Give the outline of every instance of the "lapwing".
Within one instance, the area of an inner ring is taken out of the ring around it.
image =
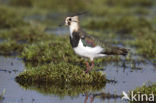
[[[70,43],[75,53],[80,56],[83,57],[89,58],[91,62],[91,66],[89,62],[86,62],[86,64],[87,68],[85,72],[88,73],[94,66],[94,61],[93,63],[94,58],[104,57],[108,55],[123,55],[125,56],[128,52],[128,50],[124,48],[119,47],[109,46],[104,43],[100,41],[96,38],[90,35],[89,35],[83,31],[81,29],[79,25],[79,17],[77,16],[73,16],[69,17],[66,17],[65,21],[65,25],[69,26],[70,34]]]

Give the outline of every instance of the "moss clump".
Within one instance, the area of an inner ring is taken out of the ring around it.
[[[22,19],[18,14],[17,16],[17,12],[14,10],[12,10],[12,9],[5,6],[0,5],[0,22],[1,26],[0,24],[0,29],[5,28],[17,27],[18,26],[24,24],[23,20]]]
[[[152,93],[154,94],[154,98],[156,98],[156,84],[152,84],[154,85],[147,86],[145,85],[141,87],[137,88],[134,90],[134,95],[136,93],[143,94],[147,94],[148,95]],[[147,103],[147,100],[146,102],[144,98],[144,101],[138,102],[140,101],[134,102],[130,102],[133,103]],[[156,100],[154,101],[150,101],[152,102],[148,101],[148,103],[155,103],[156,101]]]
[[[100,1],[92,0],[86,1],[82,0],[76,1],[78,0],[68,0],[64,1],[60,0],[46,0],[46,2],[41,0],[34,0],[33,2],[33,6],[40,8],[47,8],[55,11],[66,12],[70,12],[81,11],[88,10],[90,12],[94,11],[94,12],[96,15],[99,10],[101,15],[105,14],[105,11],[108,11],[104,9],[106,8],[110,8],[109,6],[111,6],[111,8],[114,8],[121,6],[125,8],[126,7],[137,7],[135,6],[142,7],[150,7],[152,6],[154,1],[148,0],[139,0],[135,1],[127,0],[117,0],[119,1],[111,0],[104,0]],[[17,0],[19,1],[21,0]],[[31,0],[27,0],[29,1]]]
[[[33,4],[33,0],[12,0],[8,3],[11,5],[18,6],[24,7],[22,6],[27,7],[31,7]]]
[[[135,46],[138,46],[137,52],[139,53],[137,54],[140,54],[147,58],[151,58],[156,59],[156,48],[155,43],[153,43],[151,39],[147,39],[143,38],[144,39],[139,40],[141,39],[137,39],[135,44],[137,45]]]
[[[148,6],[147,7],[154,5],[152,3],[152,1],[146,0],[139,0],[135,1],[129,0],[116,0],[118,1],[114,0],[105,0],[107,4],[113,6],[117,5],[130,6],[146,6],[144,7]]]
[[[13,28],[5,30],[1,30],[0,33],[0,39],[3,40],[0,44],[0,50],[1,48],[0,54],[3,55],[11,55],[15,53],[18,53],[20,55],[23,50],[23,48],[24,48],[31,44],[35,42],[35,43],[39,42],[43,40],[49,40],[53,38],[53,36],[47,35],[43,32],[43,29],[36,27],[34,27],[30,25],[25,25],[27,26]]]
[[[23,49],[25,44],[21,45],[22,44],[17,44],[16,41],[11,40],[7,40],[1,43],[0,44],[0,54],[3,55],[10,55],[20,53]]]
[[[105,83],[106,80],[104,75],[100,72],[93,71],[88,74],[85,73],[83,68],[77,65],[75,65],[68,63],[61,62],[56,64],[55,63],[51,63],[46,65],[40,65],[36,67],[30,68],[19,75],[16,78],[17,81],[27,83],[48,83],[63,84],[67,84],[65,83],[72,84],[88,84]]]
[[[133,36],[135,36],[135,40],[133,42],[132,40],[130,44],[136,47],[137,48],[136,51],[137,53],[147,58],[153,60],[151,59],[155,60],[154,59],[156,60],[156,45],[155,47],[156,41],[156,36],[155,34],[156,32],[152,30],[146,29],[143,30],[139,32],[138,31],[136,35]]]
[[[139,18],[132,16],[123,16],[119,17],[110,17],[103,19],[104,18],[94,19],[94,18],[86,20],[86,21],[83,25],[83,26],[88,28],[91,29],[99,29],[103,30],[102,29],[110,31],[112,31],[112,30],[117,32],[124,33],[131,33],[135,30],[138,29],[136,30],[140,30],[142,28],[151,28],[151,26],[148,20],[144,18]]]
[[[13,40],[19,43],[28,43],[30,44],[34,42],[38,42],[43,40],[46,39],[48,40],[52,38],[53,36],[46,35],[46,34],[43,29],[42,27],[38,27],[30,25],[25,25],[21,27],[11,28],[10,30],[6,30],[0,31],[0,35],[1,33],[0,38],[3,39],[8,39]]]
[[[64,36],[66,37],[55,37],[52,39],[48,41],[49,40],[45,41],[42,41],[38,43],[32,43],[34,44],[27,46],[29,47],[24,48],[23,52],[21,53],[21,57],[26,61],[33,62],[42,63],[40,64],[49,62],[58,63],[62,61],[64,62],[73,63],[82,61],[81,59],[76,56],[75,55],[72,50],[71,46],[70,45],[68,36]]]
[[[42,8],[47,8],[55,11],[56,13],[56,11],[63,12],[72,12],[75,11],[73,12],[78,11],[85,10],[86,6],[84,1],[82,0],[76,1],[78,0],[68,0],[64,1],[60,0],[46,0],[46,2],[41,0],[37,0],[39,1],[34,1],[34,6],[36,6]]]

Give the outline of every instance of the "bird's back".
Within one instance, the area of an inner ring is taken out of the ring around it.
[[[97,37],[89,35],[83,31],[79,31],[80,38],[81,38],[84,45],[92,47],[99,46],[101,46],[103,48],[103,52],[102,50],[101,54],[112,55],[125,55],[123,56],[127,55],[128,51],[127,49],[115,46],[113,46],[103,41],[98,39]]]

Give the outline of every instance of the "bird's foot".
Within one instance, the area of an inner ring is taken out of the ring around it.
[[[86,64],[87,68],[85,72],[86,73],[88,73],[94,66],[94,62],[92,61],[91,67],[87,61]]]
[[[88,62],[86,62],[86,66],[87,68],[85,72],[86,73],[88,73],[89,69],[90,71],[90,66]]]
[[[94,66],[94,62],[92,61],[91,70]]]

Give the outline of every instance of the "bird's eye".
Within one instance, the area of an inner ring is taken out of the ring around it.
[[[69,22],[70,21],[73,19],[69,18]]]

